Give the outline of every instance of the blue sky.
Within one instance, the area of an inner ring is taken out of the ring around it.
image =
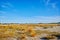
[[[60,22],[60,0],[0,0],[0,22],[3,23],[43,23],[56,22]]]

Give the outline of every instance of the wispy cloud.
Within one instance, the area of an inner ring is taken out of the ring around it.
[[[37,23],[41,22],[43,23],[54,22],[58,22],[60,19],[59,20],[60,16],[37,16],[35,17],[30,19],[31,22],[33,19],[33,22],[39,22]]]
[[[53,0],[39,0],[42,2],[43,1],[45,6],[48,7],[55,9],[59,7],[57,7],[58,1],[56,0],[55,1],[54,3]]]
[[[23,17],[17,18],[19,17],[13,17],[12,20],[8,18],[4,18],[6,19],[2,18],[5,19],[1,21],[3,22],[8,23],[47,23],[56,22],[60,22],[60,18],[59,20],[60,16],[35,16],[33,17]]]
[[[48,6],[50,5],[50,7],[55,8],[56,8],[56,4],[58,3],[54,2],[51,2],[51,0],[45,0],[45,5]]]
[[[0,14],[3,14],[3,15],[6,14],[7,12],[9,13],[9,12],[13,12],[14,9],[16,9],[14,7],[13,4],[7,1],[7,2],[2,2],[0,6],[2,10],[0,10]],[[10,11],[8,12],[8,11]]]
[[[51,2],[54,0],[44,0],[44,2],[45,6],[49,8],[48,11],[50,8],[56,10],[56,11],[59,15],[59,9],[57,3],[58,5],[59,0],[55,0],[55,2]]]
[[[3,2],[0,6],[3,8],[7,9],[11,9],[15,7],[10,3],[8,2]]]

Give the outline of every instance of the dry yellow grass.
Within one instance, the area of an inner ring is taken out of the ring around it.
[[[39,35],[43,33],[52,34],[52,32],[46,31],[40,31],[36,30],[38,31],[32,29],[35,29],[33,28],[40,27],[46,28],[49,27],[55,27],[60,25],[60,24],[11,24],[7,25],[6,23],[6,25],[0,24],[0,38],[11,37],[20,37],[21,39],[27,37],[25,36],[36,37],[34,36]]]

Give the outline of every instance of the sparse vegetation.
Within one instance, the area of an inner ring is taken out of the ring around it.
[[[27,38],[25,37],[35,37],[40,35],[44,33],[49,35],[51,36],[47,36],[47,38],[51,38],[54,37],[50,35],[54,35],[59,33],[59,35],[60,33],[58,32],[51,32],[48,30],[44,30],[47,29],[51,27],[52,28],[57,26],[58,27],[60,27],[60,26],[58,26],[60,24],[0,24],[0,38],[4,38],[10,37],[15,38],[13,37],[17,38],[17,40],[21,39],[22,40]],[[42,26],[42,30],[38,30],[39,29],[35,30],[32,29],[36,29],[36,27],[40,28],[41,29],[40,26],[41,28]],[[51,30],[52,29],[50,29],[50,30]],[[1,40],[3,39],[0,39]]]

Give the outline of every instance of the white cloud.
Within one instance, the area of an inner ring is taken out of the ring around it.
[[[36,16],[34,17],[13,17],[12,20],[8,18],[4,18],[6,19],[2,18],[5,19],[1,21],[3,22],[12,23],[47,23],[56,22],[60,22],[60,16]]]
[[[47,16],[37,16],[33,18],[30,19],[36,22],[44,22],[42,23],[46,22],[44,23],[51,22],[58,22],[60,19],[59,20],[60,16],[49,16],[51,17]]]

